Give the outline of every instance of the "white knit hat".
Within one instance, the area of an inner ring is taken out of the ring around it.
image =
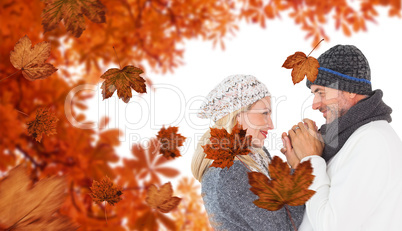
[[[255,102],[263,98],[271,95],[266,86],[258,80],[254,76],[250,75],[231,75],[226,78],[209,93],[207,97],[207,101],[202,104],[199,111],[197,115],[200,118],[211,118],[215,122],[220,119],[226,115],[239,109],[247,105],[253,104]]]

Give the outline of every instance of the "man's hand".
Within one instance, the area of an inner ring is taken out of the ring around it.
[[[293,169],[297,168],[297,167],[300,162],[300,160],[296,155],[292,147],[291,141],[290,140],[286,132],[283,132],[282,135],[283,148],[280,150],[286,157],[288,163]]]
[[[290,129],[288,133],[293,147],[293,151],[300,160],[307,156],[316,155],[321,156],[324,148],[324,144],[321,135],[318,131],[314,121],[307,119],[303,119],[304,123],[299,121],[298,125],[293,126],[291,130]]]

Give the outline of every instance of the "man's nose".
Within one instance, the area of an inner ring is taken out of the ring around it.
[[[314,96],[312,107],[313,110],[318,110],[320,108],[321,104],[321,100],[318,98],[320,97]]]

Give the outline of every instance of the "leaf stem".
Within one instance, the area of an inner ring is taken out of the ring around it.
[[[244,166],[252,172],[252,170],[242,161],[239,157],[238,158],[236,154],[236,158],[242,162]]]
[[[113,47],[114,51],[117,59],[118,60],[120,69],[122,69],[121,66],[120,61],[117,55],[117,53],[114,46]]]
[[[15,109],[16,111],[26,116],[30,116],[29,115],[17,109]]]
[[[0,80],[0,82],[12,76],[22,70],[17,70],[17,71],[10,75]]]
[[[288,207],[286,203],[285,206],[285,208],[287,212],[293,227],[295,231],[297,231],[297,229],[295,225],[291,215]]]
[[[307,56],[308,58],[309,56],[315,49],[324,39],[321,39],[311,51]]]
[[[107,206],[106,201],[104,201],[105,205],[104,206],[105,215],[106,225],[107,223],[107,219],[106,206],[106,204]]]

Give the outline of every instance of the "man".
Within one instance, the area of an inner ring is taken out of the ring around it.
[[[338,45],[323,53],[318,59],[320,66],[318,76],[314,82],[306,81],[314,96],[312,108],[321,112],[326,119],[326,123],[318,130],[313,121],[306,119],[282,135],[284,147],[281,151],[285,154],[291,167],[296,168],[299,162],[310,160],[313,166],[314,182],[309,188],[316,191],[315,195],[306,203],[306,209],[300,231],[312,230],[323,231],[334,230],[339,231],[356,230],[369,231],[388,230],[402,230],[402,142],[390,125],[392,109],[382,101],[382,90],[372,91],[369,64],[362,52],[354,46],[348,45]]]

